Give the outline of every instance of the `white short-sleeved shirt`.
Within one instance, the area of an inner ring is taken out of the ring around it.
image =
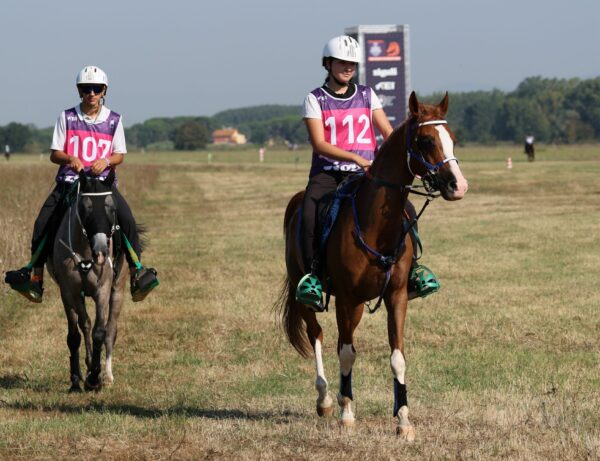
[[[63,151],[66,140],[66,129],[65,110],[59,116],[55,126],[51,146],[51,150]],[[127,152],[123,124],[121,115],[112,141],[112,149],[111,153],[120,154],[126,154]],[[93,118],[88,116],[82,112],[79,105],[75,107],[78,118],[88,124],[98,124],[106,121],[112,111],[105,106],[102,106],[98,117]]]

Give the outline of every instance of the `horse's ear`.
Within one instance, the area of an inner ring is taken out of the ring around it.
[[[409,102],[409,108],[410,112],[413,117],[418,117],[419,113],[419,104],[415,91],[412,91],[410,95]]]
[[[115,170],[112,168],[110,168],[110,170],[105,180],[104,179],[104,184],[105,184],[109,187],[111,187],[113,185],[115,178]]]
[[[445,95],[441,102],[438,105],[442,113],[442,116],[445,116],[447,114],[448,108],[448,100],[449,98],[447,90],[445,94]]]

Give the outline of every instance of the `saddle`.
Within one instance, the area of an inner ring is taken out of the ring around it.
[[[317,214],[317,220],[315,232],[315,257],[318,262],[318,272],[322,272],[324,268],[321,262],[326,261],[326,251],[328,239],[335,225],[344,199],[351,198],[357,193],[361,183],[360,180],[365,174],[357,174],[346,177],[339,185],[336,190],[324,195],[318,203]],[[410,222],[415,218],[416,214],[413,206],[403,211],[404,226],[406,230],[410,228],[409,235],[413,244],[414,252],[413,259],[417,261],[422,253],[422,244],[417,230],[416,225],[410,226]]]

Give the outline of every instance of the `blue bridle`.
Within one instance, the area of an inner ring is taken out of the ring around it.
[[[412,170],[410,166],[410,160],[414,159],[423,165],[427,169],[429,173],[436,173],[444,165],[453,159],[458,163],[458,159],[454,156],[445,158],[436,164],[432,164],[427,161],[421,153],[416,153],[412,148],[412,135],[414,134],[415,130],[423,126],[432,125],[438,125],[447,124],[447,120],[439,120],[434,120],[422,122],[415,122],[408,127],[406,143],[407,149],[407,162],[409,171],[413,176],[417,176]]]

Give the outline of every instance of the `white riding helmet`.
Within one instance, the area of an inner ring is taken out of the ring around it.
[[[326,58],[334,58],[345,61],[359,63],[361,56],[359,44],[354,38],[346,35],[342,35],[333,38],[327,42],[323,50],[323,61]]]
[[[98,67],[94,66],[85,66],[78,74],[76,80],[76,85],[85,84],[102,84],[108,87],[108,79],[106,74],[103,70]]]

